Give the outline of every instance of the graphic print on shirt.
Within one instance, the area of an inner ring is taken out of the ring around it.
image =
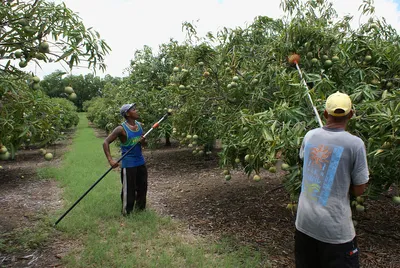
[[[141,136],[136,136],[138,137],[133,137],[126,141],[123,145],[124,146],[132,146],[139,142],[141,138]]]
[[[314,145],[309,143],[305,145],[304,153],[304,162],[303,177],[302,190],[308,199],[319,203],[325,207],[329,198],[338,165],[344,149],[340,146],[334,145]]]
[[[135,122],[138,126],[138,130],[136,131],[131,130],[126,124],[126,122],[125,121],[122,125],[127,135],[127,139],[125,143],[122,144],[123,147],[128,147],[132,146],[136,144],[140,141],[141,137],[141,128],[139,124],[135,121]]]

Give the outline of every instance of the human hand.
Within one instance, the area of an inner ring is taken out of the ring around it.
[[[143,136],[142,135],[139,141],[142,145],[144,145],[146,140],[147,139]]]
[[[117,168],[119,165],[119,163],[111,159],[110,161],[109,159],[109,163],[112,168]]]

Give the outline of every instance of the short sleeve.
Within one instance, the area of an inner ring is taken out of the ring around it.
[[[354,156],[353,169],[351,174],[352,180],[352,184],[355,185],[361,185],[367,183],[369,179],[369,173],[367,159],[366,154],[366,150],[364,144],[362,144],[362,145],[357,151]]]
[[[308,132],[307,132],[302,141],[302,143],[299,151],[299,155],[300,159],[304,159],[304,152],[305,146],[307,142],[308,141],[310,136],[312,132],[316,130],[315,129],[313,130],[312,130]]]

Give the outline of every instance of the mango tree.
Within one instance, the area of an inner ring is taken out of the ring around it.
[[[319,126],[307,97],[309,92],[321,116],[327,96],[337,91],[347,92],[353,100],[356,115],[350,122],[348,131],[361,137],[367,146],[371,177],[368,195],[374,196],[399,181],[399,108],[400,65],[397,58],[400,54],[398,33],[383,20],[372,18],[355,30],[350,27],[351,17],[339,18],[329,1],[308,1],[284,0],[281,5],[286,14],[282,19],[275,19],[259,16],[246,28],[224,29],[215,34],[209,33],[205,38],[197,38],[194,25],[185,24],[190,39],[181,44],[173,41],[160,47],[160,55],[152,55],[148,49],[141,51],[132,63],[131,76],[120,89],[114,87],[112,95],[121,100],[129,94],[147,104],[143,106],[146,114],[152,110],[170,106],[176,109],[175,116],[171,118],[173,137],[193,149],[194,154],[210,150],[215,139],[221,139],[220,163],[229,179],[229,168],[242,169],[257,181],[262,167],[274,173],[280,168],[286,170],[285,185],[292,199],[296,201],[300,189],[302,165],[297,155],[306,131]],[[298,71],[287,59],[295,54],[300,56],[300,64],[307,86],[301,83]],[[373,14],[373,6],[366,0],[361,7],[365,17]],[[283,165],[277,167],[278,159]]]
[[[1,127],[0,138],[2,142],[1,147],[10,154],[1,156],[1,160],[14,159],[16,151],[22,146],[27,146],[31,145],[43,147],[60,139],[63,138],[63,132],[68,129],[77,125],[79,119],[76,108],[70,101],[63,98],[50,98],[42,92],[30,90],[26,82],[16,80],[11,86],[1,80],[0,93],[3,93],[0,109],[0,123]]]
[[[0,109],[1,116],[0,125],[0,147],[11,148],[11,158],[15,156],[15,150],[23,144],[26,135],[38,135],[38,140],[34,140],[42,144],[54,141],[56,135],[60,134],[61,127],[58,127],[57,119],[60,111],[53,110],[56,104],[50,105],[48,99],[40,91],[40,78],[23,71],[30,62],[39,65],[49,62],[63,62],[70,68],[77,65],[82,61],[87,62],[89,68],[105,70],[104,58],[110,49],[97,32],[90,28],[85,27],[79,16],[62,4],[38,0],[36,1],[2,1],[0,8]],[[32,114],[32,123],[27,124],[27,116]],[[72,126],[77,123],[73,120],[65,125]],[[71,111],[70,107],[65,107],[65,111]],[[69,106],[69,102],[64,102],[65,105]],[[56,100],[52,102],[61,103]]]

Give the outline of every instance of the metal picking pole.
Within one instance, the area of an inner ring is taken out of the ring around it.
[[[313,109],[315,115],[320,126],[321,127],[323,127],[323,124],[319,115],[318,111],[314,105],[313,101],[309,93],[309,90],[307,85],[304,79],[300,68],[297,62],[295,62],[297,70],[298,70],[301,80],[307,91],[307,93],[308,97]]]

